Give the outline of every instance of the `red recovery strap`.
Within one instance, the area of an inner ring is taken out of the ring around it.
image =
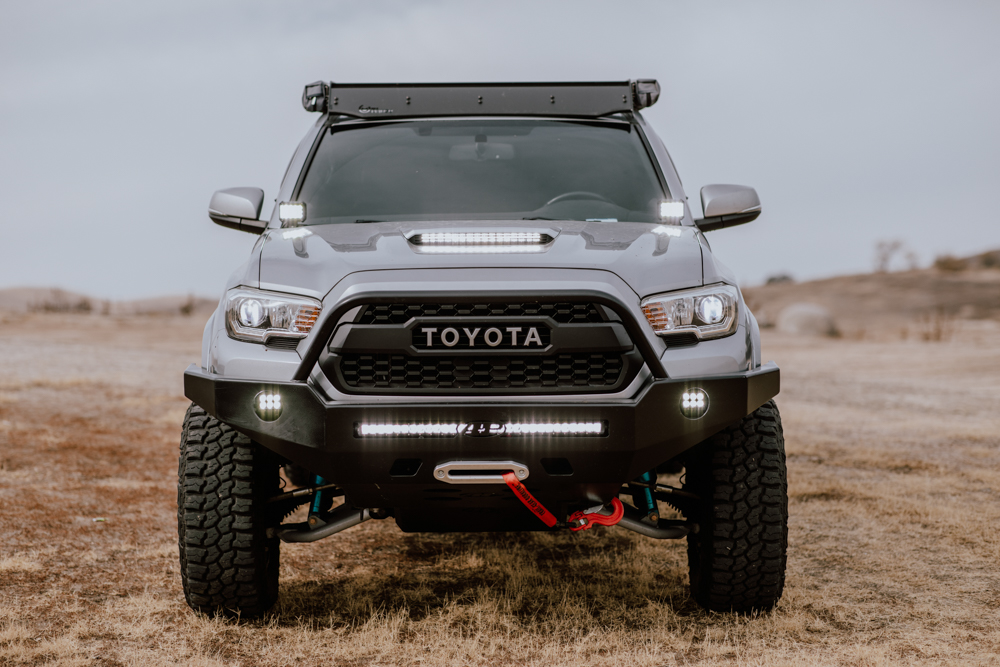
[[[503,474],[503,478],[507,485],[524,505],[544,523],[551,528],[555,526],[557,522],[556,517],[549,512],[540,502],[536,500],[528,490],[522,485],[513,472],[508,472]]]
[[[618,498],[613,498],[611,502],[612,508],[611,514],[606,515],[596,511],[579,511],[569,517],[569,523],[576,525],[571,527],[572,531],[588,530],[595,525],[615,526],[624,516],[624,507]],[[503,473],[503,478],[507,485],[524,505],[544,523],[551,528],[556,525],[557,519],[522,485],[513,472]]]

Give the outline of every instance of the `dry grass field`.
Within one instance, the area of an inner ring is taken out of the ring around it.
[[[38,313],[0,316],[0,665],[629,665],[990,665],[1000,663],[1000,323],[993,319],[956,321],[947,340],[931,342],[900,334],[897,320],[879,334],[800,339],[765,330],[763,355],[782,366],[782,393],[776,398],[784,419],[790,475],[790,548],[786,594],[775,611],[755,618],[705,612],[688,600],[684,543],[655,541],[613,527],[580,534],[407,535],[389,521],[373,521],[312,545],[282,545],[282,596],[272,615],[260,623],[242,623],[196,615],[183,602],[177,566],[175,492],[177,443],[186,403],[181,394],[181,371],[198,357],[203,317]]]

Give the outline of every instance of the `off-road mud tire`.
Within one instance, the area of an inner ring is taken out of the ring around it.
[[[192,404],[186,414],[181,438],[178,478],[178,526],[181,576],[187,604],[198,612],[253,618],[264,614],[277,600],[279,567],[279,539],[267,537],[266,530],[281,521],[269,509],[267,500],[278,491],[279,464],[267,450]]]
[[[709,438],[693,450],[686,463],[685,489],[704,498],[695,518],[700,530],[688,536],[688,557],[692,595],[699,604],[708,610],[746,612],[769,610],[776,605],[782,594],[785,575],[787,543],[787,477],[783,435],[779,412],[773,401],[769,401],[738,423]]]

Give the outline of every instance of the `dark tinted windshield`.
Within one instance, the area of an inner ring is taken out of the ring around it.
[[[322,139],[297,198],[306,203],[307,224],[405,220],[512,220],[532,218],[658,222],[658,202],[666,197],[636,129],[625,123],[591,124],[542,120],[435,120],[333,128]]]

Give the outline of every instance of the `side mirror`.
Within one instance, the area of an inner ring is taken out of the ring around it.
[[[716,184],[706,186],[701,189],[701,198],[704,215],[703,219],[695,220],[695,224],[704,232],[747,223],[757,218],[761,212],[761,206],[759,198],[754,188],[737,185]]]
[[[211,198],[208,213],[212,221],[222,226],[256,234],[261,234],[267,227],[267,221],[258,219],[261,211],[264,195],[264,191],[258,188],[229,188],[216,191]]]

